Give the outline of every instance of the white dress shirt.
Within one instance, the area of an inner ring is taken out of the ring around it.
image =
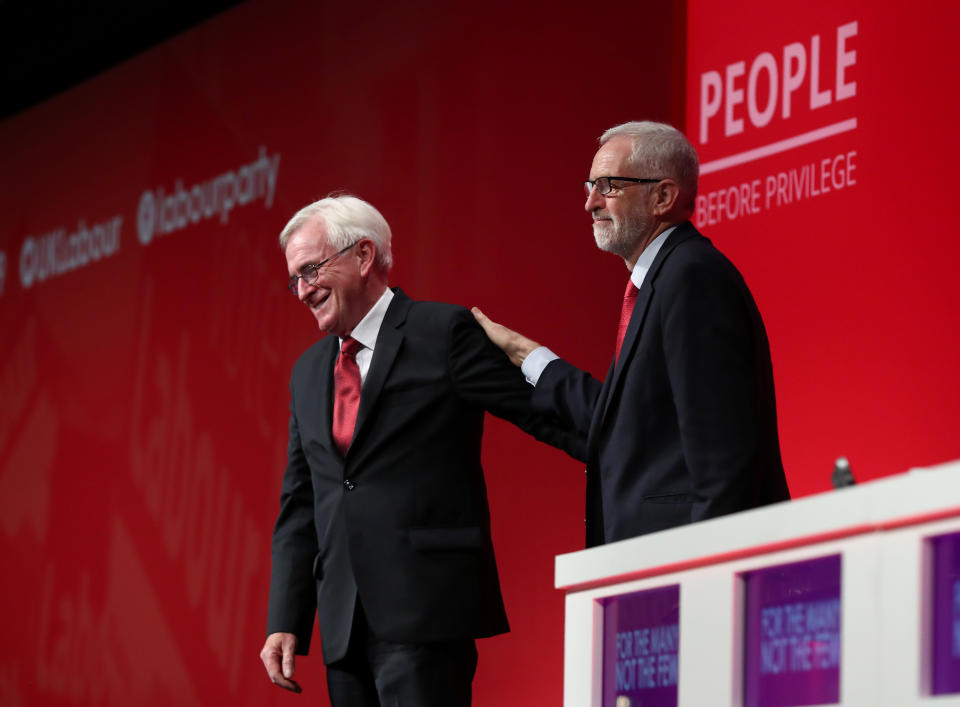
[[[362,344],[364,348],[358,351],[355,357],[360,373],[362,385],[366,378],[372,358],[379,332],[389,305],[394,296],[393,291],[388,287],[381,296],[351,332],[350,337]],[[344,338],[339,338],[341,346]]]

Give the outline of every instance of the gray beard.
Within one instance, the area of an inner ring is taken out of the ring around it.
[[[630,213],[620,221],[614,220],[612,224],[600,223],[593,223],[593,229],[595,241],[599,249],[626,258],[631,256],[636,246],[650,229],[650,225],[644,218],[634,213]]]

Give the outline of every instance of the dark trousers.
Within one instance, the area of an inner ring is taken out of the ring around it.
[[[379,640],[373,635],[358,599],[347,653],[344,658],[327,666],[327,681],[332,707],[471,707],[471,686],[477,663],[477,652],[474,639],[468,639],[430,643],[395,643]]]

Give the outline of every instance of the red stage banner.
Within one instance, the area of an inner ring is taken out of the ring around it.
[[[701,181],[694,223],[741,267],[765,317],[772,348],[784,461],[794,495],[825,490],[835,458],[848,456],[857,479],[864,480],[959,457],[960,443],[954,429],[960,416],[960,377],[954,359],[959,346],[952,265],[960,253],[948,212],[956,180],[952,172],[960,147],[953,124],[960,107],[947,78],[957,59],[956,43],[947,35],[960,16],[957,5],[927,0],[898,8],[850,0],[769,4],[752,0],[728,3],[694,0],[688,2],[687,129],[701,156]]]

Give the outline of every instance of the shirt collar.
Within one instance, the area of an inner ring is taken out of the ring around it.
[[[644,279],[661,247],[662,247],[670,233],[675,230],[676,226],[671,226],[654,239],[644,250],[638,258],[631,275],[631,279],[634,285],[639,289],[643,283]]]
[[[368,349],[373,350],[388,307],[395,293],[388,287],[381,296],[351,332],[350,337],[357,341]],[[341,345],[344,338],[339,338]]]

